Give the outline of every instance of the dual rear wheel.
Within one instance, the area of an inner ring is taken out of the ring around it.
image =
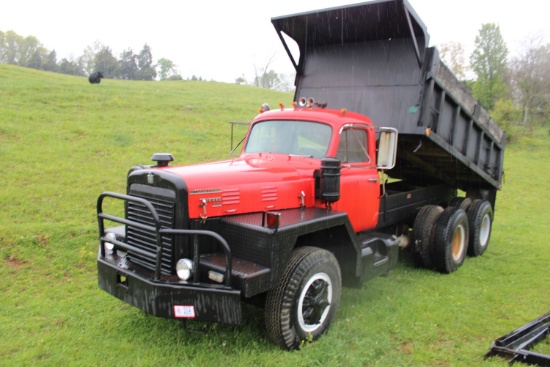
[[[422,207],[415,220],[414,227],[414,240],[415,248],[421,263],[424,267],[437,270],[443,273],[450,273],[456,271],[463,263],[467,254],[471,256],[479,256],[486,250],[489,242],[493,217],[493,213],[490,203],[485,200],[474,200],[459,198],[455,198],[445,210],[439,206],[430,205]]]

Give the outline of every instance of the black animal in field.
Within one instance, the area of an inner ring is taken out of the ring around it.
[[[99,84],[101,80],[101,78],[104,78],[102,72],[97,71],[90,74],[90,75],[88,79],[91,84]]]

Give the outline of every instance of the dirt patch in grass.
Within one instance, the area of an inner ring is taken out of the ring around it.
[[[28,261],[19,259],[14,255],[10,255],[4,262],[6,267],[12,269],[17,270],[21,269],[24,265],[28,263]]]

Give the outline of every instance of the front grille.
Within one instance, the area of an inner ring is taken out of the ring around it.
[[[168,228],[174,228],[174,216],[175,200],[173,191],[165,190],[172,193],[171,197],[163,197],[156,195],[148,195],[147,193],[131,191],[130,195],[139,197],[149,200],[157,212],[162,226]],[[154,231],[149,231],[129,225],[127,227],[127,244],[156,255],[156,235]],[[136,222],[154,227],[155,223],[151,214],[146,207],[138,203],[132,202],[128,202],[127,215],[127,219]],[[171,275],[173,267],[173,240],[172,236],[162,236],[162,250],[161,273],[165,275]],[[150,270],[154,271],[156,267],[155,259],[128,251],[128,255],[131,262],[144,267]]]

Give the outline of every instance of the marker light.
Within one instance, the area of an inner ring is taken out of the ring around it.
[[[191,276],[191,275],[193,268],[193,262],[189,259],[183,258],[178,261],[176,265],[176,269],[177,275],[181,280],[188,280]]]
[[[277,212],[268,212],[264,215],[266,215],[266,224],[268,228],[272,229],[276,229],[280,226],[280,221],[281,213]]]

